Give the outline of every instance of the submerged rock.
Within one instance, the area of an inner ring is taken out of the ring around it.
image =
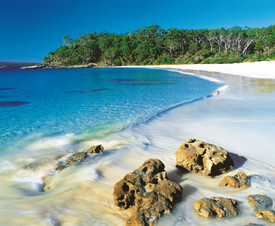
[[[219,186],[230,186],[236,188],[245,188],[250,187],[250,182],[249,178],[246,174],[242,172],[239,172],[233,176],[225,176],[221,182],[220,182]]]
[[[273,210],[267,209],[272,207],[273,203],[272,199],[267,196],[259,194],[254,194],[256,195],[249,195],[248,198],[249,203],[254,207],[255,212],[255,216],[258,217],[268,220],[274,223],[275,221],[275,213]]]
[[[244,226],[265,226],[261,224],[250,223],[246,225]]]
[[[267,196],[259,194],[255,194],[253,195],[249,195],[248,198],[249,203],[253,206],[255,211],[257,211],[261,209],[266,209],[272,207],[273,203],[272,199]]]
[[[255,214],[256,217],[259,217],[265,220],[268,220],[274,223],[275,223],[275,212],[273,210],[261,209],[255,212]]]
[[[178,184],[172,181],[168,180],[167,174],[164,170],[165,166],[159,159],[148,159],[139,168],[128,174],[121,180],[116,183],[114,187],[113,197],[116,205],[123,209],[126,209],[132,207],[137,211],[130,217],[127,223],[129,225],[152,225],[158,221],[158,220],[163,214],[170,213],[172,206],[175,201],[182,193],[182,187]]]
[[[97,153],[103,153],[104,148],[103,147],[100,143],[100,145],[90,147],[90,148],[85,150],[81,152],[74,153],[66,158],[65,160],[60,160],[64,158],[64,155],[59,161],[58,159],[57,167],[54,169],[60,172],[61,171],[68,167],[76,164],[81,162],[87,158],[88,156],[88,154]]]
[[[176,151],[175,153],[176,157],[176,166],[184,169],[190,172],[200,173],[204,175],[214,176],[219,175],[229,170],[234,168],[233,161],[226,150],[218,146],[200,141],[193,138],[191,138],[182,143]]]
[[[229,217],[238,215],[237,208],[237,201],[232,199],[222,198],[217,197],[216,197],[209,198],[204,198],[197,201],[193,203],[193,206],[196,211],[201,215],[205,217],[211,217],[216,216],[221,217],[225,217],[229,216]]]
[[[101,144],[100,145],[94,146],[93,146],[90,148],[81,152],[79,152],[63,156],[58,160],[57,161],[57,165],[55,169],[58,173],[69,167],[79,163],[85,160],[89,155],[89,154],[96,153],[103,153],[104,148],[103,147]],[[49,190],[55,186],[54,179],[54,175],[47,175],[42,178],[44,183],[43,182],[43,186],[42,191],[46,191]]]
[[[73,154],[65,160],[63,161],[61,161],[57,163],[57,167],[54,169],[60,172],[61,171],[70,166],[75,165],[75,164],[80,162],[84,160],[88,155],[87,153],[83,152],[78,152],[80,153],[75,153]]]

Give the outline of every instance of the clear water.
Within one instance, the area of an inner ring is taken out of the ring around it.
[[[220,85],[209,81],[186,75],[182,76],[177,73],[163,70],[137,69],[106,69],[78,69],[40,70],[0,69],[0,120],[1,124],[0,131],[0,154],[11,145],[16,146],[15,142],[28,138],[35,139],[42,136],[51,136],[69,133],[83,134],[88,133],[92,136],[101,136],[100,130],[116,131],[131,125],[144,122],[160,112],[164,111],[174,105],[203,97],[214,91]]]

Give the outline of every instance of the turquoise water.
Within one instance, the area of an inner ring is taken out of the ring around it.
[[[221,85],[192,76],[162,70],[142,69],[128,69],[108,68],[106,69],[50,69],[44,70],[0,69],[0,142],[1,154],[11,147],[20,149],[20,141],[27,139],[34,140],[38,137],[45,136],[52,136],[69,133],[82,134],[93,134],[90,136],[103,136],[100,132],[108,128],[108,132],[113,132],[138,123],[142,123],[159,113],[175,105],[197,99],[208,95]]]

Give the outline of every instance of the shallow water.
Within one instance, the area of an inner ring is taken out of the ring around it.
[[[269,224],[264,221],[253,216],[253,208],[247,203],[247,195],[258,193],[266,194],[275,200],[275,172],[273,164],[275,150],[272,141],[275,131],[275,105],[274,80],[259,80],[233,76],[207,73],[206,76],[224,81],[227,86],[223,86],[219,94],[210,98],[205,98],[165,111],[166,107],[144,119],[142,123],[126,124],[133,125],[122,130],[117,124],[107,122],[102,124],[95,129],[87,127],[79,132],[72,131],[40,136],[33,134],[18,141],[15,146],[20,147],[20,152],[2,156],[0,172],[0,225],[59,225],[124,225],[126,220],[131,214],[131,210],[121,211],[114,204],[112,196],[114,184],[126,174],[139,166],[148,158],[159,158],[165,163],[169,179],[180,183],[183,188],[182,201],[175,206],[172,215],[163,216],[158,225],[243,225],[250,223]],[[237,169],[225,175],[232,175],[239,171],[247,173],[251,177],[252,187],[238,192],[233,189],[221,188],[217,186],[223,176],[212,178],[191,174],[181,174],[174,168],[175,162],[174,152],[182,142],[190,137],[194,137],[226,148],[231,154]],[[192,211],[192,203],[200,198],[214,196],[220,196],[233,198],[239,200],[239,216],[233,218],[215,219],[204,219]],[[81,164],[69,168],[54,176],[53,188],[46,192],[40,192],[42,184],[41,178],[55,167],[56,159],[63,153],[80,151],[88,147],[100,143],[104,144],[105,150],[102,155],[92,155]],[[90,89],[101,89],[105,87],[78,87],[82,92],[78,94],[87,94],[105,92],[105,90],[91,91]],[[172,77],[167,78],[167,82],[176,79],[180,86],[178,91],[183,91],[180,80],[190,76],[173,73]],[[123,81],[114,80],[109,83],[131,82],[128,75],[123,77]],[[168,85],[159,85],[164,87],[163,95],[168,96],[174,89],[167,90]],[[207,81],[207,84],[212,84],[214,89],[206,93],[208,94],[221,85]],[[153,73],[169,73],[163,70],[149,71]],[[144,88],[150,85],[135,85],[133,87]],[[176,105],[170,102],[169,107]],[[15,152],[17,149],[8,150]],[[157,78],[153,76],[152,80]]]
[[[84,134],[102,131],[103,127],[109,130],[117,131],[132,125],[143,122],[160,112],[174,105],[202,97],[213,91],[220,85],[187,75],[181,76],[177,73],[162,70],[142,69],[109,69],[60,69],[38,70],[0,69],[0,95],[5,98],[0,99],[0,119],[1,123],[0,134],[0,156],[6,150],[10,143],[31,137],[38,140],[41,136],[52,136],[70,133]]]

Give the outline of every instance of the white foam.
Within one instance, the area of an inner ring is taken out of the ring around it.
[[[41,191],[42,185],[43,185],[43,181],[42,178],[38,177],[27,177],[29,176],[25,177],[16,176],[12,179],[15,181],[20,183],[24,183],[26,184],[32,189],[36,191]]]
[[[210,81],[221,84],[224,84],[224,82],[218,79],[207,76],[200,74],[188,72],[184,72],[180,70],[173,70],[169,69],[169,71],[176,72],[182,74],[190,75],[198,77],[202,79]]]
[[[50,214],[47,214],[46,219],[47,224],[51,226],[56,226],[60,225],[58,221],[57,217]]]
[[[73,134],[66,134],[66,135],[50,137],[45,138],[41,138],[27,145],[27,148],[33,150],[40,150],[57,149],[61,149],[72,144],[72,143],[74,136]]]
[[[4,160],[0,162],[0,172],[2,172],[10,170],[17,168],[16,167],[14,164],[7,160]]]

